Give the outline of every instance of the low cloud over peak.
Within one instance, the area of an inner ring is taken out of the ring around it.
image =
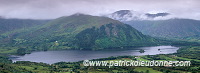
[[[150,13],[162,11],[163,12],[167,12],[173,15],[173,17],[184,18],[196,19],[200,20],[200,5],[197,3],[200,3],[200,0],[0,0],[0,16],[8,18],[18,18],[41,19],[52,19],[57,18],[63,16],[67,16],[76,13],[83,13],[93,15],[102,15],[112,13],[119,10],[133,10],[143,12],[150,12]]]

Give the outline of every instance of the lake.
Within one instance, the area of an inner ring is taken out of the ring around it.
[[[24,61],[41,62],[50,64],[63,61],[66,62],[75,62],[88,59],[89,60],[91,59],[104,58],[112,56],[122,56],[126,55],[135,56],[148,55],[165,54],[175,53],[179,48],[178,47],[170,46],[155,46],[153,47],[142,47],[130,49],[118,50],[101,50],[97,51],[87,50],[67,50],[51,51],[46,51],[32,52],[31,54],[27,54],[23,56],[16,56],[14,55],[10,56],[10,58],[13,62],[20,61]],[[139,53],[140,49],[142,49],[146,52],[143,53]],[[159,49],[161,50],[158,50]]]

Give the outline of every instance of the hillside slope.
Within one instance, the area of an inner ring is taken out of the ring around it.
[[[0,18],[0,34],[2,34],[7,32],[12,31],[19,29],[27,29],[27,28],[39,25],[41,25],[49,21],[50,20],[38,20],[24,19],[10,19]]]
[[[0,18],[0,44],[10,43],[13,39],[12,38],[20,33],[28,31],[30,31],[30,29],[39,27],[48,22],[49,21],[51,20],[40,20],[24,19],[10,19]]]
[[[200,39],[199,37],[200,35],[200,21],[196,20],[188,19],[171,19],[167,20],[158,20],[152,21],[146,20],[136,21],[132,21],[124,22],[128,24],[129,24],[138,30],[147,35],[154,36],[154,37],[171,38],[185,39],[189,39],[192,40],[192,38]]]

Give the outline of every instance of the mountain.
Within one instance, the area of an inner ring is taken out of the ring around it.
[[[137,46],[141,46],[154,45],[158,42],[155,39],[145,35],[135,29],[129,25],[123,23],[116,20],[115,20],[105,17],[94,16],[82,14],[73,14],[75,15],[61,17],[51,21],[39,27],[30,29],[28,31],[15,34],[16,33],[10,33],[15,35],[9,39],[13,39],[14,40],[10,42],[13,44],[19,46],[28,46],[30,49],[35,50],[60,49],[72,49],[70,48],[77,49],[93,49],[93,50],[109,48],[119,48]]]
[[[128,24],[129,24],[135,28],[140,31],[144,34],[149,35],[154,37],[171,38],[176,38],[186,40],[188,39],[189,40],[199,41],[194,39],[200,39],[199,37],[200,35],[200,22],[199,20],[187,19],[169,19],[167,20],[153,20],[155,21],[148,20],[134,21],[130,21],[124,22]]]
[[[167,13],[158,13],[154,14],[148,13],[139,12],[131,10],[121,10],[117,11],[113,13],[107,15],[105,16],[113,19],[118,20],[123,22],[124,21],[139,20],[153,20],[159,17],[160,18],[164,18],[169,15],[171,14]]]
[[[120,10],[106,16],[113,19],[118,20],[127,24],[129,24],[133,27],[142,32],[143,34],[148,35],[155,37],[163,38],[174,39],[190,41],[199,41],[200,43],[200,21],[191,19],[172,18],[170,19],[167,17],[171,14],[166,12],[162,13],[154,13],[156,14],[148,13],[142,13],[130,10]]]
[[[117,11],[111,14],[107,15],[107,17],[117,20],[121,21],[125,21],[136,20],[140,20],[141,18],[139,17],[143,15],[142,14],[138,12],[130,10],[119,10],[121,11]]]

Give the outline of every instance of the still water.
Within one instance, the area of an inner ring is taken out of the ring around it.
[[[179,48],[178,47],[170,46],[155,46],[153,47],[143,47],[135,48],[127,50],[101,50],[97,51],[85,50],[68,50],[52,51],[46,51],[32,52],[31,54],[27,54],[23,56],[14,56],[14,55],[10,57],[11,60],[15,62],[16,61],[24,61],[41,62],[50,64],[63,61],[66,62],[74,62],[88,59],[89,60],[91,59],[104,58],[112,56],[120,56],[129,55],[133,56],[148,55],[165,54],[175,53]],[[146,52],[143,53],[139,53],[140,49],[142,49]],[[158,50],[159,49],[161,50]]]

